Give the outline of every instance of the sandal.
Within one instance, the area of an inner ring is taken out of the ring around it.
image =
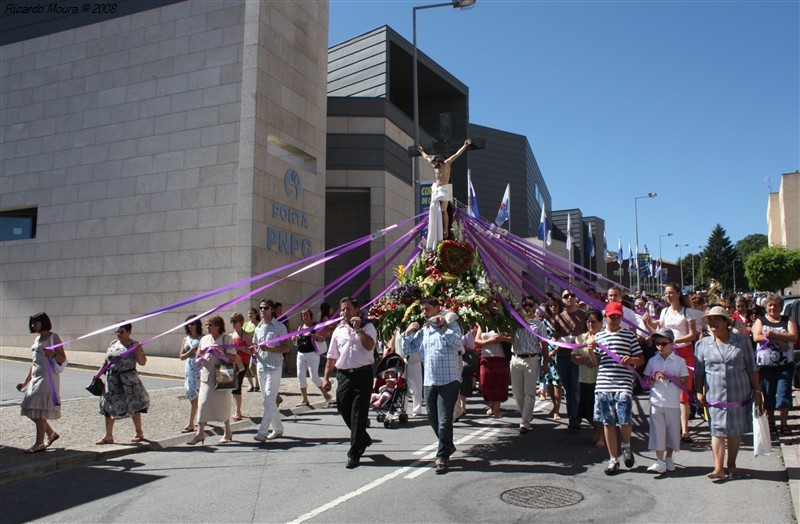
[[[232,422],[233,421],[239,421],[243,420],[243,417],[238,415],[235,415],[231,417]]]
[[[131,443],[138,443],[148,440],[144,437],[145,436],[137,435],[131,439]]]
[[[94,444],[99,445],[103,445],[114,444],[114,439],[112,438],[107,438],[105,437],[95,442],[97,443]]]
[[[38,444],[40,445],[35,445],[23,451],[24,454],[31,454],[45,451],[46,449],[46,445],[44,444]]]
[[[682,436],[681,437],[681,441],[688,444],[692,444],[694,441],[692,437],[690,435],[686,434]]]
[[[790,435],[792,432],[788,425],[781,425],[779,430],[782,435]]]
[[[196,428],[187,426],[181,430],[181,433],[192,433],[196,430],[194,429]]]
[[[52,434],[47,437],[46,446],[47,447],[51,446],[54,442],[60,438],[60,435],[54,432]]]
[[[299,406],[310,406],[310,403],[307,401],[303,402],[301,402],[300,401]]]

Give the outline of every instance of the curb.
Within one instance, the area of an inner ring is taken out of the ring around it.
[[[50,452],[55,456],[63,453],[64,457],[57,457],[51,460],[34,464],[23,464],[0,469],[0,486],[4,485],[31,477],[79,466],[148,451],[158,451],[185,444],[191,437],[191,433],[168,437],[158,441],[148,441],[144,444],[132,445],[125,445],[115,444],[101,451],[69,450]],[[283,416],[292,416],[325,407],[325,402],[320,402],[307,407],[299,406],[289,409],[279,410]],[[230,423],[232,430],[248,428],[259,425],[249,418],[244,420]],[[220,434],[220,427],[205,430],[207,436]]]
[[[137,367],[137,372],[139,376],[154,378],[171,379],[177,379],[182,380],[186,377],[180,375],[147,372],[143,367]],[[77,363],[70,361],[68,365],[69,368],[91,371],[95,371],[99,369],[97,366],[93,366]],[[8,355],[3,355],[1,359],[29,364],[31,359]]]

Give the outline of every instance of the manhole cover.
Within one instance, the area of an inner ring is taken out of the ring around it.
[[[555,508],[570,506],[581,502],[584,498],[582,494],[576,491],[559,487],[547,486],[532,486],[511,489],[502,493],[500,498],[505,502],[520,507],[540,509]]]

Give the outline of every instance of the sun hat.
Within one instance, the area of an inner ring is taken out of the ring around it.
[[[701,317],[704,322],[708,323],[709,317],[716,316],[720,316],[725,318],[729,325],[733,323],[733,320],[725,307],[716,305],[706,310],[705,314]]]

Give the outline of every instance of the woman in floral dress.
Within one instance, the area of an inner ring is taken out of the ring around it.
[[[146,365],[147,358],[142,348],[137,341],[131,339],[132,324],[126,324],[116,329],[117,340],[110,344],[106,354],[106,361],[111,364],[106,372],[107,380],[106,390],[101,397],[99,406],[100,412],[105,418],[105,436],[96,442],[97,445],[114,444],[113,430],[115,420],[131,417],[135,428],[135,435],[130,441],[134,443],[145,441],[142,427],[141,414],[148,412],[150,401],[149,396],[136,370],[137,365]],[[124,356],[121,356],[134,347],[135,349]]]

